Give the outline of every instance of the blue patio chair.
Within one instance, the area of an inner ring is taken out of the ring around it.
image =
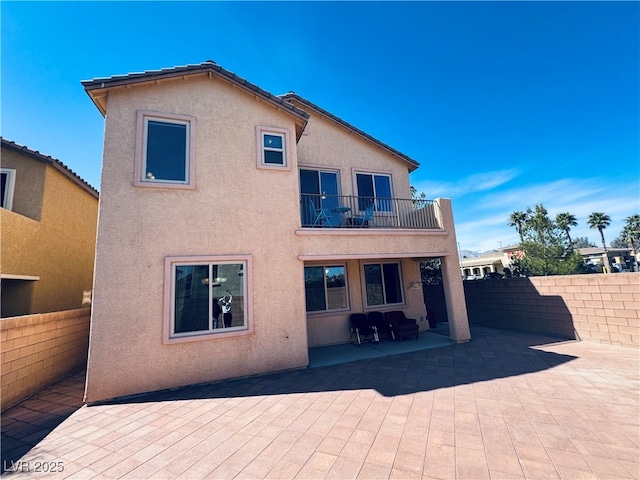
[[[352,224],[361,227],[369,226],[370,222],[373,226],[377,226],[373,216],[374,209],[374,205],[372,202],[365,210],[363,216],[358,216],[352,217]]]
[[[316,209],[314,203],[309,201],[308,205],[308,209],[310,221],[310,224],[312,227],[318,225],[323,226],[325,221],[329,222],[329,218],[323,208]]]

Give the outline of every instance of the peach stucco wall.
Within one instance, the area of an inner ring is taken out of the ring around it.
[[[420,282],[419,260],[406,258],[399,259],[401,266],[402,282],[405,289],[403,293],[405,300],[405,305],[392,307],[383,307],[367,308],[365,304],[365,292],[362,287],[362,263],[377,262],[378,260],[363,261],[359,260],[346,260],[348,287],[348,311],[335,312],[309,313],[307,322],[310,347],[338,344],[347,342],[351,337],[349,315],[354,312],[404,310],[406,317],[418,319],[421,331],[427,330],[428,326],[426,319],[426,312],[421,290],[407,289],[411,282]],[[318,263],[330,265],[343,263],[327,261]]]
[[[392,178],[392,184],[393,195],[397,198],[411,198],[408,171],[408,164],[372,143],[338,125],[331,120],[320,115],[312,114],[298,146],[299,166],[324,167],[339,171],[339,178],[342,195],[357,195],[355,184],[355,171],[390,174]],[[294,105],[304,109],[303,105],[293,101]]]
[[[358,257],[358,261],[349,264],[350,283],[356,281],[360,284],[361,270],[358,263],[380,260],[402,259],[403,281],[407,298],[407,305],[401,307],[406,315],[418,319],[426,313],[421,291],[406,291],[411,282],[420,281],[419,260],[429,258],[441,258],[450,332],[452,339],[457,342],[467,341],[470,337],[463,286],[459,271],[456,239],[450,199],[437,199],[435,203],[442,229],[433,230],[369,229],[364,231],[345,229],[298,229],[296,233],[305,240],[300,245],[300,257],[309,262]],[[310,345],[313,346],[339,342],[345,339],[345,329],[348,324],[348,315],[340,314],[333,315],[318,314],[309,316]],[[363,311],[363,295],[358,287],[349,291],[352,302],[352,311]],[[321,332],[329,320],[340,333]],[[423,321],[423,329],[428,327]]]
[[[370,259],[392,259],[402,255],[403,284],[406,288],[411,282],[420,281],[419,258],[442,257],[444,266],[458,268],[457,249],[451,204],[449,200],[441,199],[436,204],[441,230],[409,230],[377,229],[365,231],[335,230],[322,231],[298,229],[297,233],[301,238],[299,256],[313,262],[313,257],[326,258],[360,256]],[[355,172],[383,173],[391,175],[393,195],[398,198],[411,198],[408,164],[382,148],[337,124],[332,120],[311,111],[311,117],[298,145],[298,162],[300,167],[325,168],[339,172],[340,194],[345,195],[357,195]],[[361,288],[361,260],[350,260],[347,266],[349,282],[352,286],[349,291],[351,308],[349,312],[310,314],[308,319],[309,345],[314,346],[343,342],[349,339],[349,313],[365,310]],[[446,292],[450,310],[452,335],[456,341],[467,341],[469,335],[461,277],[450,272]],[[406,304],[401,307],[405,314],[419,320],[427,316],[421,290],[405,290]],[[424,319],[421,323],[421,330],[429,327]],[[294,105],[304,109],[304,105],[294,101]],[[448,262],[447,257],[454,259]]]
[[[157,85],[111,91],[106,122],[94,301],[86,396],[88,401],[214,380],[306,366],[308,361],[303,282],[301,263],[292,252],[299,250],[294,232],[299,223],[297,169],[295,150],[294,118],[218,79],[188,79]],[[176,255],[234,255],[252,255],[254,287],[248,298],[253,304],[253,334],[168,345],[162,343],[164,257]],[[135,118],[138,109],[195,116],[195,189],[187,190],[133,187]],[[256,124],[289,130],[291,171],[276,171],[256,168]]]
[[[342,342],[348,339],[348,314],[307,316],[305,309],[304,264],[339,257],[348,264],[350,311],[362,311],[360,268],[363,259],[401,259],[405,286],[420,279],[418,259],[433,256],[457,256],[450,202],[445,199],[437,202],[442,224],[441,230],[380,232],[359,230],[346,232],[300,228],[298,160],[304,158],[305,165],[339,166],[344,194],[352,193],[353,167],[393,174],[395,196],[410,197],[407,164],[327,120],[309,121],[310,129],[296,145],[294,117],[215,77],[188,77],[178,80],[111,90],[108,94],[92,324],[85,399],[90,402],[129,394],[307,366],[309,346]],[[247,293],[254,313],[251,334],[169,344],[162,343],[165,256],[192,256],[251,255],[253,291]],[[178,189],[133,187],[136,115],[138,110],[193,116],[195,120],[195,189]],[[289,130],[289,169],[283,171],[256,168],[256,125]],[[404,291],[408,301],[402,310],[417,318],[425,315],[421,290]],[[467,323],[460,275],[451,290],[460,306],[450,317]],[[455,340],[468,340],[467,335],[461,330]]]

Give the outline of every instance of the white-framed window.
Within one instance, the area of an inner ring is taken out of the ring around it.
[[[387,174],[375,173],[355,172],[358,201],[358,209],[362,211],[366,210],[369,205],[373,203],[375,212],[393,212],[392,193],[392,186],[391,175]]]
[[[16,170],[8,168],[0,168],[1,193],[0,194],[1,207],[11,211],[13,206],[13,201],[15,186]]]
[[[185,115],[169,114],[145,111],[138,111],[137,118],[136,156],[134,185],[139,186],[186,188],[194,188],[194,133],[195,117]]]
[[[380,263],[369,263],[363,264],[363,276],[365,284],[366,307],[375,307],[389,305],[399,305],[404,303],[401,268],[399,262],[382,262]]]
[[[165,310],[164,343],[170,343],[252,333],[251,312],[251,257],[246,255],[239,256],[165,257]]]
[[[257,164],[258,168],[286,170],[291,170],[288,157],[288,130],[273,127],[257,126]]]
[[[343,263],[334,265],[309,265],[304,267],[306,311],[311,312],[342,310],[348,309],[348,298],[346,274],[346,267]]]

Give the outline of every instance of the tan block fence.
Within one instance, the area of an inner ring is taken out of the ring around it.
[[[85,364],[87,358],[91,308],[72,310],[5,318],[0,320],[1,350],[1,407],[2,411]]]
[[[640,273],[616,273],[612,274],[597,274],[465,281],[464,285],[468,314],[470,323],[514,330],[550,334],[564,337],[617,345],[640,346],[640,320],[639,316],[640,296]]]

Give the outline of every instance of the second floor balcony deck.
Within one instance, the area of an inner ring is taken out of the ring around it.
[[[318,194],[300,194],[301,226],[308,228],[344,228],[348,229],[371,228],[400,229],[441,229],[437,210],[438,206],[433,200],[370,197]]]

